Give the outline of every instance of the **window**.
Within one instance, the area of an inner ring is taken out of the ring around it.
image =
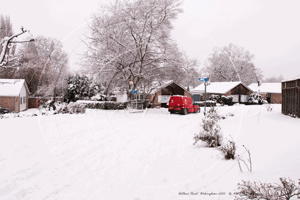
[[[23,98],[23,102],[25,105],[26,101],[26,98],[24,96]]]
[[[22,97],[20,97],[20,104],[22,104]]]

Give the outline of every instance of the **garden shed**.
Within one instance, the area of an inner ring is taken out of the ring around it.
[[[6,108],[10,110],[10,112],[19,112],[28,109],[28,104],[29,90],[27,85],[25,81],[25,79],[0,79],[0,107]]]
[[[249,96],[253,91],[248,87],[241,82],[208,82],[206,88],[206,100],[208,100],[209,99],[211,95],[216,95],[223,96],[221,95],[228,96],[232,96],[233,98],[233,102],[236,103],[244,103],[248,101],[249,97]],[[191,91],[193,95],[192,98],[196,101],[204,101],[204,97],[205,89],[204,83],[202,83]]]
[[[290,115],[296,117],[300,117],[300,78],[299,78],[292,80],[284,81],[281,83],[282,87],[282,113],[286,115]]]
[[[176,95],[180,95],[190,97],[192,96],[192,94],[184,88],[184,87],[177,83],[172,80],[168,81],[163,82],[161,85],[160,85],[155,88],[148,96],[149,100],[155,108],[157,106],[165,107],[168,105],[169,99],[171,96]]]
[[[268,101],[268,103],[272,103],[281,104],[282,100],[281,83],[259,83],[261,84],[255,83],[253,83],[247,86],[255,92],[259,93],[263,98],[263,99]]]

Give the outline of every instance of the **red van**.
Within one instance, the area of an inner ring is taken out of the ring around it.
[[[194,105],[193,99],[189,97],[183,96],[171,96],[169,102],[169,106],[168,111],[171,113],[180,113],[184,115],[185,115],[188,113],[199,113],[200,111],[200,107],[196,105]]]

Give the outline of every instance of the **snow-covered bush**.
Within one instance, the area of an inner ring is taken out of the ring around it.
[[[221,153],[223,154],[226,160],[233,159],[235,159],[236,146],[234,141],[232,140],[228,140],[228,143],[226,145],[222,145],[220,148]]]
[[[67,109],[68,113],[72,114],[85,113],[86,109],[84,104],[76,102],[72,102],[67,105]]]
[[[220,97],[222,103],[226,105],[233,105],[233,96],[226,96],[222,95],[221,98]]]
[[[40,111],[41,109],[45,109],[49,111],[52,110],[56,110],[56,104],[58,103],[53,100],[49,100],[45,102],[39,107]]]
[[[107,96],[99,93],[97,94],[96,95],[91,97],[90,99],[94,101],[104,101],[106,97]]]
[[[248,104],[260,104],[260,105],[264,103],[263,97],[259,94],[257,93],[252,93],[249,97],[249,99],[247,103]]]
[[[101,87],[98,85],[91,82],[88,77],[84,76],[77,75],[73,76],[69,76],[67,81],[68,85],[64,98],[64,99],[67,103],[71,102],[75,102],[75,101],[84,99],[88,99],[95,95],[97,93],[98,93]]]
[[[216,101],[208,100],[206,102],[206,106],[209,107],[215,107],[216,105]],[[195,102],[195,104],[201,107],[204,107],[205,106],[205,102],[203,101],[199,101]]]
[[[58,113],[62,113],[62,114],[70,112],[68,110],[68,104],[66,103],[62,103],[58,105],[57,104],[57,109],[56,109]]]
[[[209,99],[212,101],[214,101],[218,103],[221,103],[221,100],[219,95],[216,95],[212,94]]]
[[[204,118],[202,119],[201,130],[199,134],[194,136],[194,141],[195,139],[194,145],[200,140],[206,142],[210,148],[211,147],[221,146],[221,145],[223,138],[222,134],[221,133],[221,127],[216,123],[219,121],[220,117],[217,113],[215,107],[212,107],[206,114]]]
[[[115,110],[122,110],[127,108],[128,102],[123,102],[105,101],[83,101],[79,100],[81,101],[77,101],[77,103],[81,103],[81,104],[85,105],[85,108],[94,109],[98,109]]]
[[[297,195],[299,199],[300,191],[300,186],[299,188],[300,182],[296,187],[295,182],[289,179],[284,178],[280,178],[281,185],[277,184],[264,183],[258,182],[244,181],[243,179],[242,183],[238,183],[238,189],[241,191],[237,194],[240,195],[235,199],[261,199],[276,200],[283,199],[288,200],[292,197]]]

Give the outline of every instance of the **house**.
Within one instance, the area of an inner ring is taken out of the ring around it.
[[[259,93],[263,98],[264,99],[268,101],[268,103],[272,103],[281,104],[282,100],[281,83],[260,83],[258,86],[258,83],[253,83],[247,86],[255,92]]]
[[[281,86],[282,84],[282,113],[286,115],[290,115],[294,117],[300,117],[300,78],[297,78],[297,79],[285,81],[282,81]]]
[[[174,95],[180,95],[190,97],[193,95],[184,88],[184,87],[177,83],[172,80],[169,81],[166,81],[156,87],[148,96],[149,100],[152,104],[153,107],[159,106],[162,107],[167,107],[169,100],[170,97]]]
[[[19,112],[28,109],[28,104],[29,90],[27,85],[24,79],[0,79],[0,107],[6,108],[10,110],[10,112]]]
[[[236,103],[243,103],[248,101],[249,97],[249,96],[253,91],[248,87],[241,82],[208,82],[206,88],[206,100],[208,100],[209,99],[211,95],[216,95],[223,96],[221,95],[228,96],[233,96],[233,102]],[[202,83],[191,91],[193,95],[192,98],[196,101],[204,101],[205,92],[205,88],[204,83]]]

